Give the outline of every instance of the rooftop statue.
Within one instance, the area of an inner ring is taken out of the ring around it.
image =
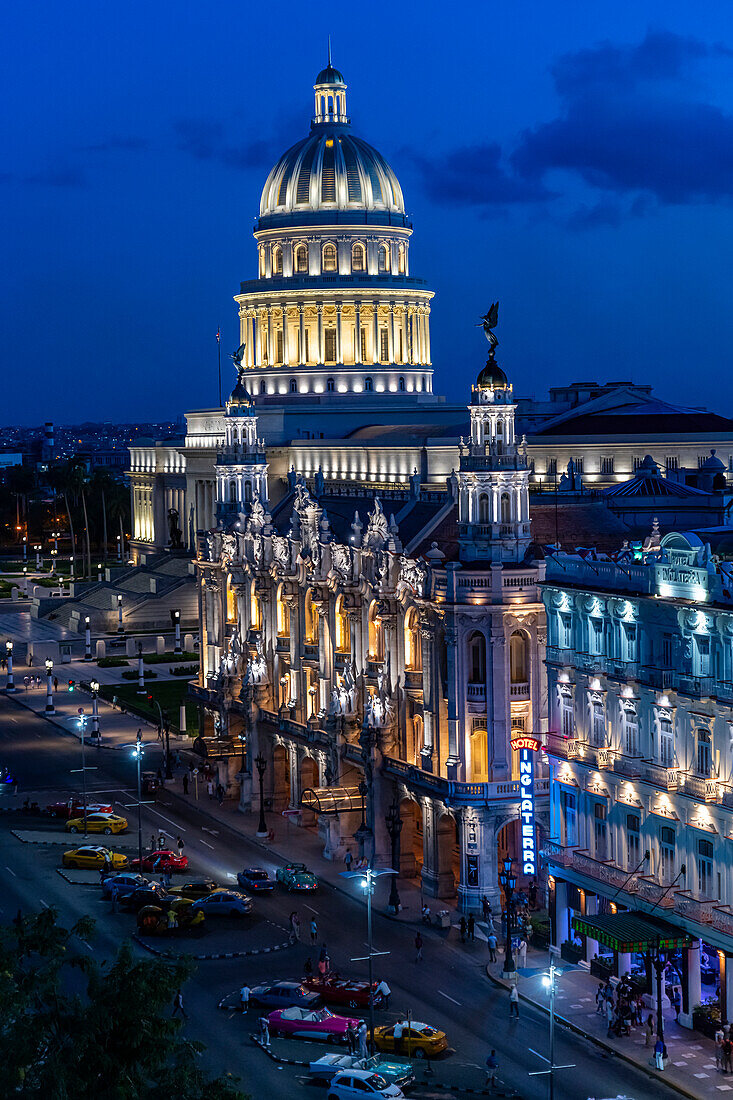
[[[498,312],[499,304],[498,301],[490,305],[488,310],[476,327],[482,327],[490,348],[488,357],[493,358],[495,354],[495,349],[498,344],[498,340],[493,331],[498,322]]]

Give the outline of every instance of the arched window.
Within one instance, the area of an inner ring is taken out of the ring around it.
[[[398,249],[398,270],[399,274],[405,274],[405,246],[401,243]]]
[[[511,523],[511,501],[508,493],[502,493],[500,500],[500,522],[503,524],[507,524]]]
[[[471,782],[488,782],[488,763],[487,732],[486,728],[478,728],[471,732],[470,746],[471,750]]]
[[[272,271],[274,275],[281,275],[283,271],[283,258],[282,247],[279,245],[274,245],[272,251]]]
[[[404,377],[400,377],[398,385],[399,385],[399,390],[400,392],[404,392],[406,387],[405,386],[405,381]]]
[[[474,684],[485,684],[486,678],[486,642],[483,634],[479,632],[474,632],[470,637],[468,643],[468,655],[469,683]]]
[[[327,380],[326,387],[327,392],[334,392],[335,388],[335,382],[333,377],[329,377]]]
[[[260,381],[260,393],[263,394],[266,392],[266,384],[264,380],[264,379]]]
[[[385,245],[381,244],[378,249],[378,271],[384,273],[389,271],[388,251]]]
[[[696,756],[696,764],[698,776],[709,777],[711,773],[711,740],[709,730],[702,728],[698,728],[696,736],[697,743]]]
[[[244,503],[251,503],[252,499],[252,487],[251,483],[248,479],[244,485]]]
[[[364,390],[368,392],[373,391],[373,379],[370,377],[366,377],[364,384]]]
[[[277,631],[278,637],[288,637],[290,633],[290,613],[289,608],[283,597],[283,586],[280,585],[277,592],[277,603],[276,607],[277,613]]]
[[[482,524],[488,524],[491,522],[490,513],[490,503],[488,495],[485,493],[480,493],[478,501],[478,522]]]
[[[380,661],[384,660],[382,623],[378,616],[378,605],[375,599],[370,605],[368,615],[368,639],[369,659],[375,661]]]
[[[294,379],[290,379],[290,393],[298,393],[298,388],[297,381]]]
[[[336,650],[340,653],[346,653],[350,651],[350,631],[347,617],[344,611],[344,598],[341,593],[337,598],[335,609],[335,630]]]
[[[295,257],[296,263],[296,273],[308,273],[308,248],[307,244],[300,244],[296,249]]]
[[[261,610],[259,601],[256,592],[255,582],[253,578],[250,585],[250,628],[253,630],[261,630]]]
[[[421,376],[421,390],[425,391],[426,387],[426,380],[425,376]]]
[[[323,247],[323,257],[322,268],[324,272],[332,272],[337,270],[337,250],[334,244],[328,243]]]
[[[422,667],[422,651],[419,627],[419,619],[417,609],[410,606],[405,617],[404,628],[405,656],[406,668],[413,671],[420,671]]]
[[[304,606],[304,638],[306,643],[312,645],[318,643],[318,616],[317,611],[313,604],[311,588],[306,591]]]
[[[354,243],[352,246],[352,271],[363,271],[365,268],[365,255],[364,246],[359,243]]]
[[[408,747],[408,763],[417,762],[418,758],[423,746],[424,738],[424,728],[423,717],[419,714],[415,714],[412,719],[412,731],[413,745]]]
[[[229,497],[230,501],[235,502],[237,501],[237,485],[236,480],[232,479],[229,484]]]
[[[226,611],[227,623],[235,623],[237,620],[237,612],[236,597],[232,587],[231,575],[228,575],[226,585]]]
[[[527,638],[522,632],[516,631],[511,635],[509,644],[510,658],[510,680],[512,684],[528,683],[528,655]]]

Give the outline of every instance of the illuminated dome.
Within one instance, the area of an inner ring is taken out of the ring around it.
[[[492,357],[490,357],[481,371],[478,377],[476,385],[479,389],[494,387],[506,387],[508,381],[505,373]]]
[[[383,212],[405,216],[403,195],[397,177],[382,155],[366,142],[352,133],[346,110],[346,85],[340,72],[330,65],[318,75],[315,85],[315,113],[311,126],[311,134],[285,152],[268,176],[261,196],[260,217],[321,210]]]

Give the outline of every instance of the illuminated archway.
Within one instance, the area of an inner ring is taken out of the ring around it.
[[[290,633],[290,611],[288,606],[283,597],[283,585],[278,586],[276,607],[277,615],[277,631],[278,637],[289,637]]]
[[[350,633],[348,620],[344,610],[344,599],[343,594],[339,594],[336,601],[335,610],[335,632],[336,650],[340,653],[346,653],[350,652]]]
[[[423,852],[423,814],[420,806],[416,801],[409,799],[403,799],[400,804],[400,814],[403,824],[400,840],[400,876],[405,877],[419,877],[421,872],[424,859]]]
[[[261,630],[262,624],[260,603],[256,593],[256,588],[255,581],[253,578],[250,585],[250,626],[252,630]]]
[[[237,619],[237,603],[235,594],[232,585],[231,575],[228,574],[226,584],[226,618],[228,624],[236,623]]]
[[[316,644],[318,640],[318,616],[317,611],[313,603],[312,592],[310,588],[306,591],[304,603],[304,636],[306,644]]]
[[[369,659],[373,661],[382,661],[384,658],[383,645],[383,635],[382,624],[378,614],[378,604],[376,600],[373,600],[370,605],[368,615],[368,637]]]
[[[410,607],[405,615],[404,630],[405,656],[406,668],[412,671],[420,671],[422,667],[422,650],[420,637],[418,613],[416,607]]]

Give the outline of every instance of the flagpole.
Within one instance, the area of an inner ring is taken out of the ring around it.
[[[220,333],[220,326],[218,326],[216,335],[218,352],[218,387],[219,407],[222,407],[222,396],[221,373],[221,356]]]

